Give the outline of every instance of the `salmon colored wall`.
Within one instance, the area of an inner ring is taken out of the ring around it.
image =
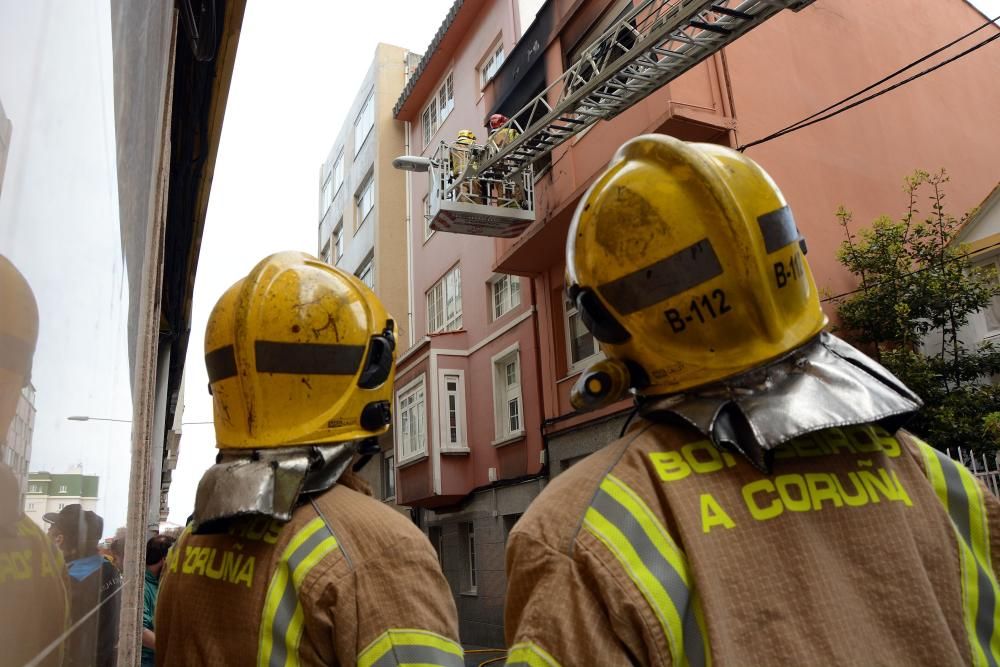
[[[834,118],[746,151],[770,173],[786,196],[809,243],[809,260],[819,286],[835,294],[854,287],[851,279],[836,261],[835,252],[843,237],[834,214],[840,203],[854,210],[856,223],[867,225],[879,214],[900,215],[906,203],[901,188],[903,178],[917,168],[935,170],[944,166],[952,176],[948,205],[956,216],[979,203],[1000,176],[1000,134],[996,130],[1000,98],[1000,49],[994,43],[922,78]],[[854,92],[984,22],[984,17],[963,0],[928,2],[917,0],[852,0],[848,3],[820,0],[798,13],[783,12],[726,49],[738,125],[736,138],[744,144],[797,121]],[[961,50],[997,30],[993,27],[917,68],[921,70]]]

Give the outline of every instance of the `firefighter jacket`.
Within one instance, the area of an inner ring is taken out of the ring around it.
[[[28,516],[22,516],[15,522],[0,526],[0,646],[2,651],[1,664],[24,665],[37,657],[48,647],[61,637],[68,627],[69,607],[65,566],[61,555],[38,526]],[[57,667],[62,663],[64,650],[61,643],[37,664]]]
[[[507,547],[508,594],[505,615],[509,665],[831,664],[848,665],[996,665],[1000,660],[997,575],[1000,563],[1000,503],[962,466],[902,430],[895,437],[879,426],[866,424],[825,430],[799,437],[777,448],[772,473],[765,476],[743,458],[721,452],[690,427],[639,420],[623,438],[553,479],[512,532]]]
[[[411,663],[460,667],[463,663],[454,602],[433,549],[424,535],[403,515],[341,482],[297,507],[287,524],[261,515],[229,519],[223,532],[196,535],[187,529],[169,553],[160,588],[155,617],[156,665],[392,665]]]

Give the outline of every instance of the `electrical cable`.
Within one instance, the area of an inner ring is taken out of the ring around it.
[[[997,17],[960,37],[914,61],[861,90],[801,120],[762,138],[737,147],[738,151],[742,152],[749,148],[768,142],[790,133],[818,123],[833,117],[913,81],[959,59],[999,38],[1000,32],[937,64],[879,91],[829,113],[827,112],[868,91],[961,41],[982,29],[1000,20],[1000,16]]]

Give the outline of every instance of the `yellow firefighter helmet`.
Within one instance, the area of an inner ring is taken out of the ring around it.
[[[628,368],[630,385],[645,395],[669,394],[737,375],[780,356],[814,338],[826,324],[811,272],[804,258],[805,245],[783,196],[766,172],[743,154],[717,145],[687,143],[664,135],[645,135],[629,141],[619,149],[606,172],[589,188],[577,209],[569,232],[567,248],[567,287],[585,322],[609,357]],[[577,391],[578,403],[593,402],[595,392],[618,392],[621,385],[604,368],[600,376],[587,375]]]
[[[470,130],[465,129],[459,131],[457,135],[457,143],[464,145],[468,145],[473,144],[476,140],[476,135]]]
[[[386,432],[390,419],[390,405],[395,367],[395,324],[373,292],[356,277],[302,252],[283,252],[267,257],[224,293],[212,311],[206,329],[206,362],[214,406],[215,431],[219,448],[268,448],[359,440]]]
[[[16,411],[21,391],[30,381],[33,358],[38,335],[39,318],[37,305],[32,289],[24,277],[6,257],[0,255],[0,440],[5,435]]]

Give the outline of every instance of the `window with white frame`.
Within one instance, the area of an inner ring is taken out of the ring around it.
[[[424,377],[422,376],[403,387],[397,394],[397,428],[400,460],[404,461],[426,454],[426,430]]]
[[[58,503],[57,506],[57,511],[61,511],[65,507],[65,503]]]
[[[505,55],[502,40],[498,40],[494,45],[480,66],[479,70],[480,74],[480,85],[483,89],[489,81],[493,78],[503,63]]]
[[[357,156],[366,139],[374,126],[374,90],[369,95],[360,112],[355,122],[354,151]]]
[[[343,153],[337,158],[332,171],[332,194],[336,194],[340,189],[344,182],[344,168]]]
[[[60,485],[59,488],[58,492],[59,494],[63,494],[67,493],[67,486],[65,485]]]
[[[523,434],[523,418],[521,384],[521,378],[518,346],[502,353],[493,359],[494,371],[494,395],[496,423],[496,439],[500,441]]]
[[[374,209],[374,178],[370,175],[365,181],[358,193],[357,198],[357,227],[361,226],[368,215]]]
[[[343,218],[341,218],[333,232],[333,244],[332,255],[333,263],[339,262],[339,260],[343,257],[344,251],[343,228]]]
[[[36,485],[32,484],[33,485],[29,485],[29,493],[38,493],[40,492],[39,487],[40,486]]]
[[[564,308],[568,359],[570,371],[576,370],[582,362],[599,353],[599,347],[597,341],[586,327],[578,310],[575,303],[567,299]]]
[[[493,307],[493,318],[495,321],[521,304],[519,277],[504,274],[494,279],[491,283],[491,292]]]
[[[383,499],[390,499],[394,498],[396,494],[395,485],[395,470],[394,457],[392,453],[387,452],[383,454],[382,464],[383,490]]]
[[[442,449],[454,449],[463,450],[467,449],[464,371],[459,370],[443,369],[440,373],[439,387],[440,403],[440,420]]]
[[[30,511],[35,511],[36,507],[36,503],[27,503],[27,510]]]
[[[456,266],[437,282],[427,293],[427,314],[428,332],[433,333],[456,330],[462,328],[462,307],[460,267]]]
[[[321,260],[329,264],[333,264],[334,260],[332,254],[332,247],[331,243],[332,239],[328,239],[324,244],[321,253]]]
[[[987,335],[994,335],[1000,332],[1000,296],[993,296],[988,306],[982,311],[983,313]],[[978,265],[988,270],[993,270],[992,280],[995,285],[998,281],[998,271],[1000,271],[1000,257],[994,257]]]
[[[333,197],[333,187],[331,178],[329,175],[324,183],[322,190],[321,218],[326,212],[332,203]]]
[[[449,73],[442,82],[440,86],[431,97],[427,106],[421,114],[421,122],[423,130],[424,146],[428,146],[439,126],[447,117],[454,106],[454,91],[453,74]]]
[[[431,220],[431,213],[429,195],[424,195],[423,202],[424,232],[424,238],[425,242],[436,231],[430,227]]]
[[[464,592],[473,594],[477,592],[477,568],[474,524],[471,522],[463,522],[460,526],[460,534],[464,539],[464,547],[466,559],[465,565],[466,575],[466,587]]]
[[[365,285],[374,290],[375,283],[374,270],[374,261],[371,256],[362,266],[359,270],[357,276]]]

